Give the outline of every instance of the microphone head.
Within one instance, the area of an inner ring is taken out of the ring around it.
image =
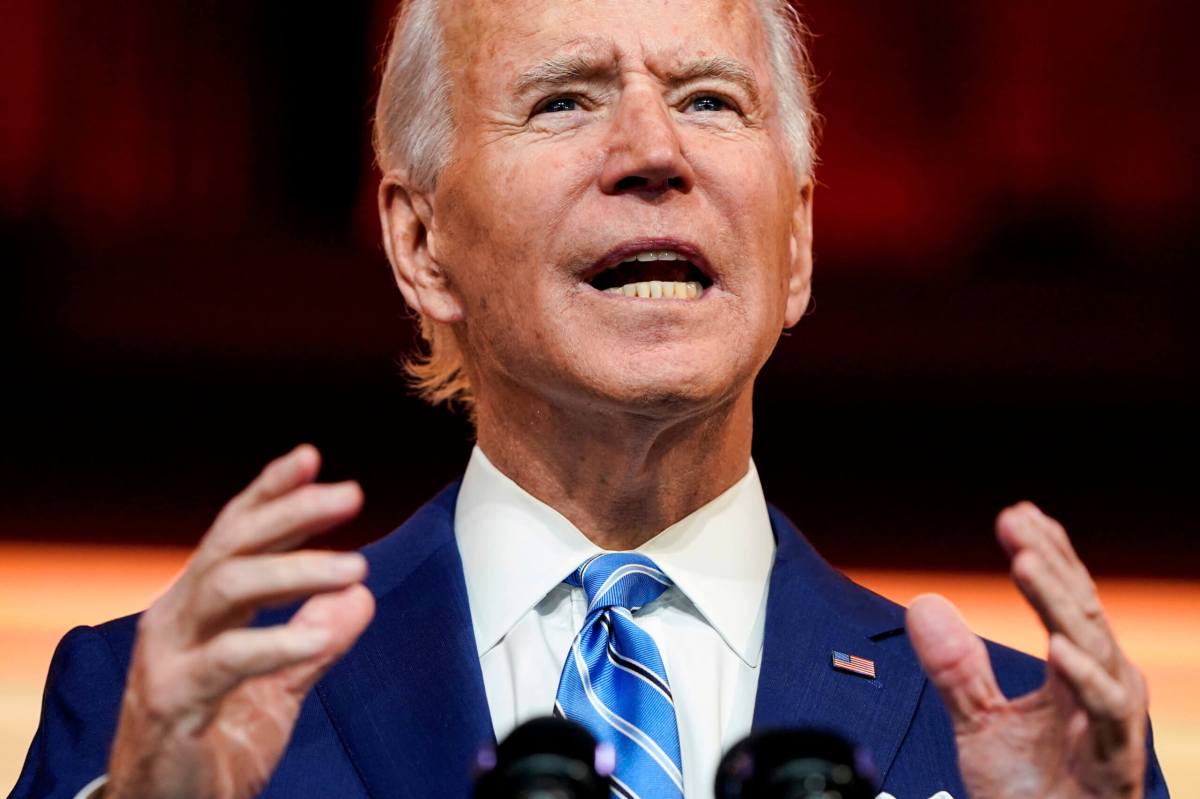
[[[753,734],[730,749],[718,766],[715,789],[716,799],[873,799],[877,795],[875,766],[869,753],[834,733],[814,730],[778,730]]]
[[[579,724],[555,717],[532,719],[519,726],[496,747],[483,750],[477,758],[474,796],[478,799],[607,799],[611,791],[609,776],[613,771],[614,757],[611,746],[597,743],[593,736]]]

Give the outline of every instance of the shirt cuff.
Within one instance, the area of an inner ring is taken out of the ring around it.
[[[107,783],[107,775],[103,775],[90,782],[75,795],[74,799],[93,799],[99,795],[100,789],[104,787]]]

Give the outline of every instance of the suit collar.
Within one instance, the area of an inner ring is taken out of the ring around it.
[[[366,584],[376,596],[376,618],[349,653],[318,683],[317,692],[370,795],[377,798],[399,795],[430,796],[469,796],[470,775],[466,770],[480,748],[494,739],[473,633],[462,568],[453,533],[453,511],[458,488],[457,482],[440,493],[397,530],[364,550],[372,570]]]
[[[866,746],[874,757],[883,781],[912,717],[926,680],[904,633],[903,608],[855,584],[823,560],[783,514],[773,507],[770,514],[778,545],[769,589],[762,669],[760,673],[753,724],[755,730],[789,727],[830,729]],[[875,661],[877,679],[871,680],[831,668],[832,651],[836,650]]]

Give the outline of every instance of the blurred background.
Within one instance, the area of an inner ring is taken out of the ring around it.
[[[816,205],[815,311],[781,342],[758,387],[756,458],[769,498],[791,515],[825,555],[902,602],[921,589],[953,584],[964,602],[992,596],[1008,630],[1033,621],[998,576],[1006,565],[990,534],[993,515],[1008,502],[1030,497],[1064,522],[1102,583],[1140,609],[1123,623],[1145,635],[1160,752],[1180,752],[1166,772],[1179,795],[1200,795],[1200,773],[1183,755],[1200,747],[1200,711],[1187,685],[1200,674],[1200,545],[1196,544],[1197,266],[1200,261],[1200,88],[1194,63],[1198,10],[1170,0],[813,1],[806,3],[825,123]],[[5,0],[0,9],[0,263],[10,286],[0,301],[7,419],[0,450],[0,719],[0,788],[14,781],[37,718],[39,691],[54,641],[73,624],[139,609],[162,585],[221,505],[272,457],[305,440],[323,449],[328,478],[357,477],[368,495],[364,515],[328,542],[355,547],[390,530],[463,468],[472,438],[464,419],[411,398],[397,365],[415,335],[378,242],[369,129],[374,83],[393,0],[311,4],[219,1],[86,3]],[[1043,647],[1035,625],[1024,647]]]

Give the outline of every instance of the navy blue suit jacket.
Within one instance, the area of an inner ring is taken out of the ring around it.
[[[470,767],[478,748],[494,739],[473,633],[461,562],[452,529],[457,483],[430,501],[399,529],[363,550],[371,563],[368,585],[377,599],[376,618],[353,648],[318,684],[305,703],[289,745],[263,796],[360,798],[468,796]],[[772,507],[771,519],[778,546],[770,581],[764,649],[753,721],[754,729],[801,726],[830,728],[867,745],[877,761],[884,789],[900,799],[926,799],[941,789],[964,799],[950,721],[937,694],[923,674],[904,630],[903,608],[849,581],[821,558],[782,513]],[[11,799],[69,798],[105,770],[136,629],[136,616],[94,627],[78,627],[64,636],[51,662],[40,724]],[[1044,679],[1044,663],[990,642],[988,647],[1001,688],[1011,697],[1035,689]],[[874,660],[878,678],[871,680],[830,668],[833,649]],[[1148,798],[1168,796],[1153,752],[1146,777]],[[711,796],[711,786],[690,787],[691,797]]]

